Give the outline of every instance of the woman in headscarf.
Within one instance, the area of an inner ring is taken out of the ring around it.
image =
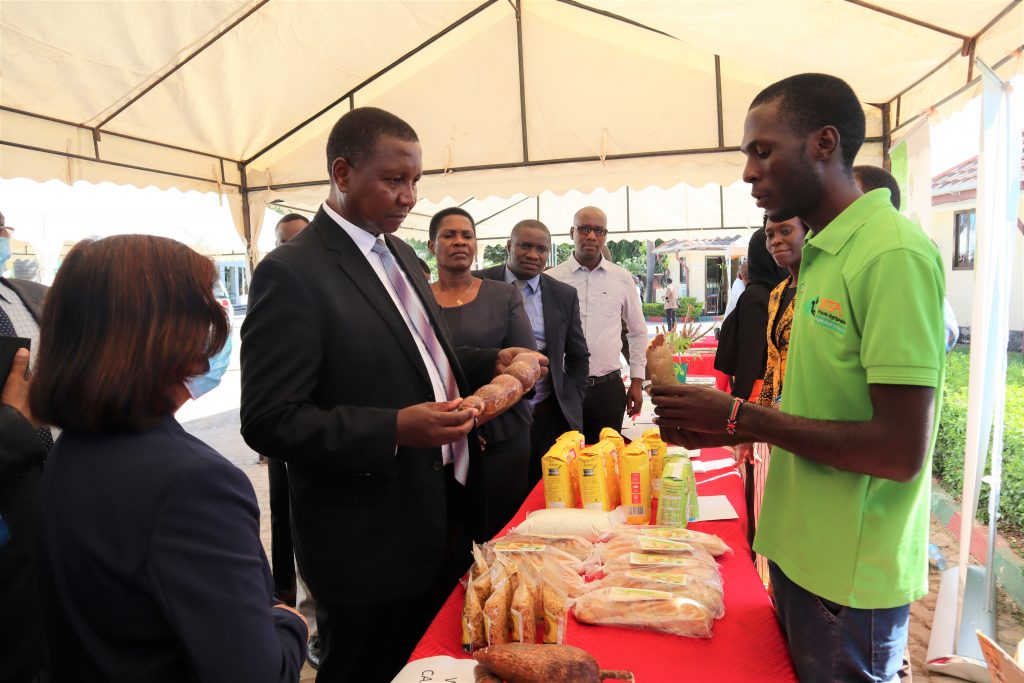
[[[732,396],[745,399],[756,399],[760,391],[759,381],[764,377],[767,349],[765,333],[768,319],[768,300],[773,289],[788,275],[788,271],[778,266],[767,249],[764,229],[758,229],[750,238],[747,257],[749,282],[739,299],[733,312],[723,320],[714,366],[717,370],[732,377]]]

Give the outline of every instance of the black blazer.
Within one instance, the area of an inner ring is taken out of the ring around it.
[[[19,411],[8,405],[0,404],[0,514],[11,533],[10,541],[0,549],[0,614],[8,615],[8,622],[17,633],[17,646],[6,648],[0,659],[0,681],[30,680],[44,663],[44,638],[38,598],[36,548],[37,524],[37,498],[42,463],[46,456],[44,444],[38,433]],[[0,278],[21,300],[38,323],[41,316],[43,301],[48,287],[26,280]],[[7,377],[0,377],[1,388]]]
[[[288,462],[293,527],[300,570],[317,600],[329,604],[377,604],[427,592],[440,580],[448,531],[446,481],[440,448],[395,447],[398,409],[435,399],[427,371],[404,319],[368,261],[350,237],[321,209],[307,228],[263,259],[252,277],[247,315],[241,330],[241,433],[255,451]],[[387,235],[386,242],[420,298],[454,370],[462,395],[467,395],[493,378],[497,350],[453,349],[414,251],[399,239]],[[478,438],[473,432],[468,439],[471,456],[479,457]],[[474,469],[471,464],[469,486],[474,485]]]
[[[64,431],[50,451],[41,486],[40,561],[43,605],[54,683],[229,681],[273,682],[297,680],[304,660],[306,629],[297,614],[273,607],[272,578],[260,538],[259,509],[253,487],[245,474],[204,443],[186,433],[170,415],[157,427],[141,433],[79,434]]]
[[[554,391],[563,414],[571,427],[576,430],[582,430],[582,405],[589,369],[589,353],[582,327],[577,289],[542,273],[540,277],[545,331],[546,354],[549,359],[549,373]],[[473,272],[477,277],[505,282],[506,265],[502,264]]]
[[[35,461],[41,461],[45,455],[43,443],[37,432],[21,414],[11,406],[0,404],[0,488],[13,476]],[[42,314],[42,305],[48,288],[40,284],[25,280],[0,278],[0,280],[15,292],[38,323]],[[0,389],[6,380],[4,376],[0,381]],[[5,513],[0,508],[0,515]]]

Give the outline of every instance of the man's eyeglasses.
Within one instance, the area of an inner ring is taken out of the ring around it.
[[[582,225],[574,226],[575,229],[585,235],[592,233],[596,236],[600,237],[608,234],[608,230],[604,227],[587,225]]]

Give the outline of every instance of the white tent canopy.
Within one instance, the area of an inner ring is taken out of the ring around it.
[[[974,55],[1004,72],[1018,68],[1024,35],[1024,8],[1020,0],[887,0],[882,8],[859,0],[586,0],[459,0],[379,1],[230,0],[61,2],[6,0],[0,6],[0,177],[120,183],[226,193],[231,201],[239,231],[248,244],[258,235],[265,202],[277,199],[294,206],[313,207],[326,195],[325,139],[336,118],[353,106],[374,105],[396,112],[416,127],[424,148],[423,198],[437,205],[479,198],[624,188],[730,185],[739,177],[743,157],[737,152],[745,110],[755,93],[774,80],[801,71],[827,71],[848,80],[865,103],[869,124],[865,161],[879,162],[894,133],[938,103],[975,95]]]

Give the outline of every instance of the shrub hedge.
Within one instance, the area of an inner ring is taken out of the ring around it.
[[[958,496],[962,496],[967,407],[969,364],[968,347],[959,346],[948,355],[941,418],[933,460],[933,475],[940,479],[947,491]],[[1010,353],[1008,363],[1004,432],[1002,486],[1000,498],[1000,518],[1016,529],[1024,531],[1024,357],[1019,353]],[[990,487],[983,484],[979,509],[979,518],[986,523]],[[991,453],[988,454],[986,472],[991,463]]]
[[[687,296],[678,298],[679,307],[677,313],[678,317],[683,317],[688,309],[692,309],[691,317],[695,319],[700,317],[703,313],[704,302],[692,297]],[[643,314],[647,317],[665,317],[665,310],[664,303],[643,303]]]

